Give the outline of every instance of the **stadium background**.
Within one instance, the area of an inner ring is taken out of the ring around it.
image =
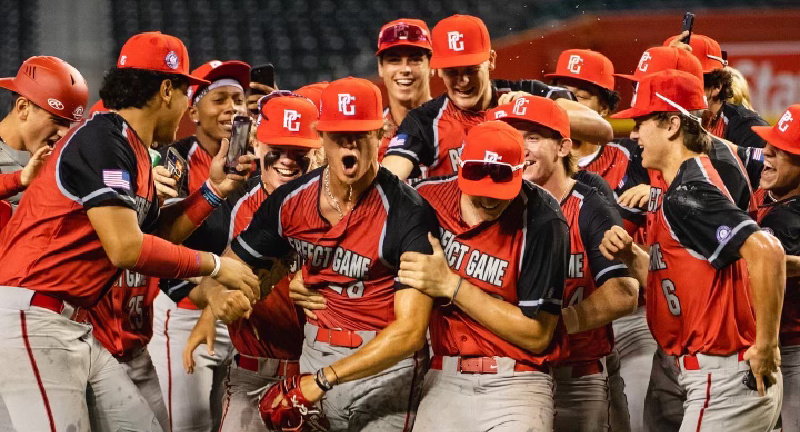
[[[566,48],[591,48],[611,58],[618,73],[631,73],[642,51],[679,32],[683,11],[691,10],[696,13],[695,32],[716,38],[728,52],[731,65],[741,70],[750,83],[754,108],[772,122],[784,107],[800,100],[800,0],[556,0],[520,1],[452,0],[446,1],[414,0],[379,1],[335,0],[0,0],[0,76],[13,76],[22,61],[31,55],[56,55],[80,69],[89,82],[91,103],[95,101],[104,70],[114,65],[120,46],[133,34],[154,29],[180,37],[187,44],[193,68],[209,60],[242,59],[254,65],[271,62],[276,66],[279,87],[290,90],[311,82],[336,79],[350,75],[377,78],[374,52],[379,28],[384,22],[401,17],[423,18],[431,27],[440,19],[455,13],[478,15],[487,23],[498,56],[497,78],[538,78],[554,68],[559,53]],[[0,114],[4,115],[9,103],[8,92],[1,92]],[[623,83],[617,86],[627,105],[631,89]],[[432,79],[434,96],[443,90],[440,78]],[[625,123],[614,126],[624,132]]]

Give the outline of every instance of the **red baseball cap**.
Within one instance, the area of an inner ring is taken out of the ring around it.
[[[506,121],[513,120],[519,120],[534,123],[557,132],[564,138],[570,138],[570,126],[567,112],[551,99],[537,96],[523,96],[508,104],[502,105],[490,110],[487,115],[487,119],[494,119]]]
[[[639,81],[637,93],[631,108],[618,112],[610,117],[615,118],[635,118],[645,116],[657,112],[689,111],[708,108],[704,92],[703,81],[693,75],[686,72],[671,69],[647,75]]]
[[[200,77],[212,84],[216,81],[227,78],[235,81],[239,83],[245,92],[249,89],[250,77],[250,65],[244,62],[238,61],[228,61],[224,62],[217,60],[213,60],[204,64],[192,71],[193,76]],[[190,86],[188,94],[189,99],[193,102],[193,98],[207,86],[198,83]]]
[[[189,79],[189,84],[210,84],[207,80],[189,74],[190,69],[188,52],[181,40],[176,37],[156,32],[145,32],[134,35],[125,43],[120,52],[116,68],[128,68],[148,70],[184,76]]]
[[[462,151],[458,171],[458,185],[463,194],[506,200],[512,199],[518,195],[521,189],[522,181],[522,176],[525,160],[524,142],[522,136],[516,129],[501,121],[488,121],[475,126],[468,133]],[[469,175],[465,175],[465,167],[468,163],[509,165],[513,170],[509,181],[498,182],[488,175],[479,179],[468,179]]]
[[[398,46],[404,46],[417,47],[432,51],[430,31],[426,23],[423,20],[402,18],[397,20],[391,21],[383,26],[379,32],[377,55],[387,49]]]
[[[296,94],[302,96],[312,101],[318,109],[321,103],[321,98],[322,92],[330,83],[326,81],[315,83],[301,87],[293,92]]]
[[[700,62],[689,52],[683,49],[675,47],[653,47],[644,51],[635,70],[632,75],[619,74],[615,74],[615,76],[635,81],[639,81],[643,77],[649,74],[666,70],[672,69],[684,71],[696,76],[701,80],[703,79],[703,71]]]
[[[555,73],[545,75],[546,78],[571,78],[580,80],[613,91],[614,89],[614,71],[612,62],[602,54],[596,51],[584,49],[570,49],[562,52],[559,57]]]
[[[318,119],[318,111],[315,105],[308,99],[302,96],[290,95],[273,97],[267,96],[266,102],[262,104],[260,113],[261,117],[257,129],[257,140],[263,144],[272,145],[280,145],[311,148],[321,148],[321,140],[313,125]]]
[[[796,104],[789,107],[784,113],[774,127],[766,126],[754,126],[750,128],[762,138],[775,147],[779,148],[795,155],[800,155],[800,104]]]
[[[348,77],[331,82],[322,92],[320,104],[320,118],[316,127],[317,131],[339,132],[350,131],[355,132],[376,130],[382,128],[384,122],[382,114],[382,96],[379,88],[369,81],[361,78]]]
[[[708,73],[718,69],[725,67],[728,63],[718,42],[707,36],[692,33],[689,44],[692,48],[692,54],[699,60],[702,66],[703,73]],[[664,41],[663,45],[667,46],[679,36],[673,36]]]
[[[478,65],[489,59],[491,50],[491,41],[487,27],[481,19],[473,16],[465,15],[454,15],[439,21],[432,31],[432,41],[433,51],[430,66],[435,69]]]
[[[72,121],[81,121],[88,102],[88,87],[86,81],[77,69],[57,57],[43,56],[30,57],[21,65],[16,76],[12,78],[0,78],[0,87],[13,91],[28,99],[41,108],[56,116]]]

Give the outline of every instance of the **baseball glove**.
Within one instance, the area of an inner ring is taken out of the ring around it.
[[[300,379],[311,374],[301,374],[287,378],[280,382],[273,385],[266,390],[259,400],[259,406],[261,417],[267,429],[272,431],[295,432],[327,432],[330,427],[330,423],[321,410],[304,397],[300,389]],[[280,395],[283,401],[273,408],[275,401]]]

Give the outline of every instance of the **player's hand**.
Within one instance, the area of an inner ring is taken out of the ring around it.
[[[289,295],[292,300],[296,305],[301,307],[308,318],[316,320],[317,316],[313,311],[327,308],[327,302],[324,297],[320,294],[319,290],[307,288],[303,283],[302,272],[298,271],[291,281],[289,286],[290,290]]]
[[[261,269],[257,270],[257,276],[259,280],[260,288],[260,299],[267,297],[275,286],[285,277],[290,273],[289,268],[292,263],[288,260],[271,258],[272,266],[271,270]]]
[[[210,356],[215,355],[213,350],[216,334],[216,320],[210,308],[206,307],[203,311],[201,316],[196,323],[187,341],[187,344],[183,352],[183,366],[188,374],[192,374],[195,366],[193,352],[200,344],[207,344],[207,351]]]
[[[251,112],[258,112],[258,102],[260,98],[271,93],[272,91],[278,90],[277,86],[274,88],[260,83],[252,82],[250,84],[250,88],[263,92],[263,94],[257,93],[251,93],[247,98],[247,109]]]
[[[770,381],[770,385],[776,383],[777,379],[777,375],[781,362],[779,349],[777,345],[761,348],[756,345],[749,347],[742,358],[747,361],[755,378],[759,395],[763,397],[766,393],[764,378],[766,378]]]
[[[498,105],[504,105],[510,103],[519,98],[525,96],[530,96],[530,94],[526,92],[522,91],[512,91],[503,94],[499,96],[498,101]]]
[[[433,298],[440,297],[451,298],[459,280],[459,276],[450,269],[438,239],[428,232],[428,238],[433,250],[433,255],[427,255],[416,252],[406,252],[401,255],[400,269],[398,273],[399,282],[416,289]]]
[[[260,298],[260,284],[258,279],[250,268],[243,262],[223,255],[220,259],[220,270],[218,274],[214,279],[221,284],[233,290],[239,290],[252,303],[257,302]]]
[[[645,184],[641,184],[627,190],[620,195],[618,199],[618,204],[623,207],[632,208],[646,209],[650,196],[651,189],[650,185]]]
[[[634,259],[633,242],[632,238],[623,227],[613,226],[606,231],[599,247],[600,252],[606,259],[610,260],[619,259],[630,266]]]
[[[219,286],[218,288],[210,292],[207,297],[207,302],[212,312],[214,318],[229,324],[242,318],[249,318],[252,312],[252,302],[240,290],[229,290]]]
[[[669,44],[670,47],[674,47],[686,50],[687,51],[692,52],[692,48],[690,45],[683,42],[682,41],[685,37],[689,35],[689,31],[685,30],[676,38],[672,40]]]
[[[254,167],[255,156],[250,154],[240,156],[238,162],[236,169],[239,173],[226,174],[224,170],[228,152],[229,140],[225,138],[221,142],[219,150],[217,154],[212,160],[209,171],[209,180],[211,184],[221,196],[221,198],[225,198],[231,192],[240,187],[247,178]]]
[[[170,176],[169,170],[163,166],[158,166],[153,168],[153,177],[158,197],[161,200],[169,198],[174,198],[178,197],[177,184],[176,180]]]
[[[26,165],[22,170],[20,176],[22,186],[25,187],[29,186],[30,184],[38,174],[46,161],[51,154],[52,150],[48,145],[44,145],[35,152],[34,153]]]

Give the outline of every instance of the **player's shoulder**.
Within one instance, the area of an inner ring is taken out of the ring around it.
[[[573,98],[568,90],[561,87],[553,86],[547,84],[541,81],[532,79],[509,80],[501,79],[495,79],[492,82],[494,89],[499,92],[522,91],[535,96],[546,97],[556,99],[560,97]]]
[[[769,204],[769,210],[762,220],[760,224],[764,227],[772,227],[779,226],[788,230],[800,232],[800,195],[786,200],[783,200]]]
[[[521,194],[527,213],[527,221],[529,225],[542,225],[551,220],[556,219],[565,220],[560,204],[556,198],[549,192],[534,183],[524,180],[522,186]]]
[[[619,155],[623,155],[628,160],[632,159],[632,157],[634,150],[631,146],[629,142],[627,142],[631,140],[620,140],[607,143],[605,147],[607,151],[613,151]]]
[[[309,172],[278,187],[269,196],[268,200],[277,200],[284,201],[299,194],[308,188],[318,183],[321,179],[325,167],[321,167],[310,171]]]
[[[424,206],[425,202],[416,189],[410,186],[401,180],[389,170],[381,166],[376,177],[375,183],[383,197],[389,202],[390,206],[399,206],[402,208],[418,208]]]
[[[592,172],[584,170],[580,170],[573,174],[572,178],[589,187],[596,189],[598,194],[611,203],[615,203],[614,192],[602,176]]]
[[[253,175],[246,180],[242,185],[232,192],[229,195],[225,201],[234,207],[239,203],[244,201],[255,195],[262,187],[260,175]]]
[[[97,113],[78,126],[59,143],[62,147],[62,159],[68,159],[77,155],[84,160],[92,160],[102,156],[115,154],[136,157],[125,134],[128,125],[123,118],[114,113]]]
[[[445,93],[424,103],[418,107],[411,110],[403,122],[404,124],[408,120],[414,121],[420,124],[431,124],[433,121],[448,104],[448,97]]]
[[[183,158],[188,160],[189,153],[194,145],[197,141],[197,138],[194,136],[190,136],[185,138],[178,140],[174,142],[169,145],[162,148],[158,151],[162,154],[162,157],[165,157],[167,152],[169,148],[174,148]]]
[[[572,194],[577,196],[584,204],[600,205],[607,206],[607,201],[598,189],[579,180],[577,180],[572,190]]]
[[[758,125],[765,126],[769,123],[761,117],[758,113],[742,105],[733,104],[729,103],[725,103],[722,108],[723,114],[730,120],[728,121],[734,120],[754,125]]]

